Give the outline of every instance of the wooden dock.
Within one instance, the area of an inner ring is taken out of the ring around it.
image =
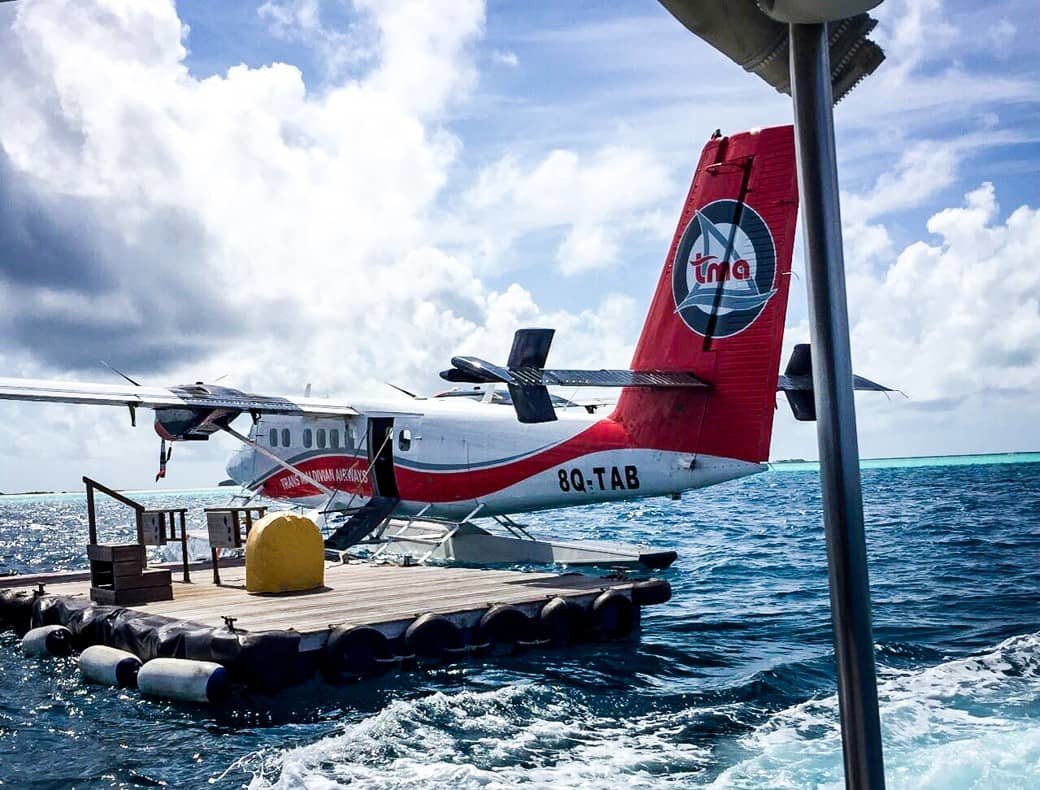
[[[318,670],[330,681],[356,680],[395,667],[458,660],[470,655],[590,641],[625,640],[638,632],[642,607],[667,601],[672,593],[667,581],[571,573],[524,572],[489,568],[384,563],[373,560],[325,561],[323,583],[319,555],[308,558],[307,583],[278,582],[264,589],[321,587],[283,594],[247,592],[245,559],[219,560],[219,549],[274,542],[275,552],[254,545],[258,557],[275,556],[280,563],[307,542],[293,532],[299,525],[280,516],[250,532],[253,510],[263,515],[263,508],[217,508],[206,511],[212,561],[190,565],[184,508],[151,510],[86,476],[90,570],[0,577],[0,623],[23,635],[22,649],[29,655],[64,655],[81,650],[80,669],[91,679],[122,684],[141,680],[143,691],[191,701],[213,701],[228,685],[273,691],[304,681]],[[105,494],[133,510],[137,542],[101,545],[96,531],[95,493]],[[181,564],[147,565],[149,546],[180,543]],[[321,550],[320,535],[311,523],[317,551]]]
[[[244,566],[224,566],[219,586],[197,565],[189,583],[173,579],[173,599],[119,607],[90,602],[90,581],[86,574],[49,574],[0,578],[0,595],[8,611],[31,612],[31,625],[66,625],[79,645],[105,644],[135,653],[143,661],[165,656],[220,662],[234,671],[240,665],[247,684],[270,690],[298,681],[317,668],[337,667],[334,673],[346,678],[371,674],[381,663],[406,663],[418,653],[427,658],[454,660],[498,643],[512,649],[516,646],[535,647],[552,642],[628,638],[639,629],[640,607],[666,601],[671,590],[664,580],[634,581],[616,577],[435,566],[410,566],[355,562],[326,564],[325,586],[315,591],[274,595],[246,593]],[[309,663],[278,675],[268,666],[296,662],[299,656]],[[22,609],[12,609],[14,596],[19,597]]]
[[[325,587],[317,591],[279,595],[256,595],[245,593],[245,566],[223,568],[221,586],[216,586],[202,573],[194,574],[192,583],[173,582],[174,600],[134,605],[132,609],[148,615],[159,615],[216,628],[224,627],[226,616],[235,618],[234,628],[246,632],[291,630],[312,638],[301,649],[318,647],[332,628],[364,625],[380,627],[391,638],[420,615],[430,612],[458,620],[464,626],[494,605],[512,605],[522,609],[535,608],[556,596],[585,603],[607,590],[616,590],[630,597],[634,582],[575,573],[559,574],[447,567],[328,563],[326,568]],[[89,580],[46,583],[46,594],[89,599]],[[38,576],[3,578],[5,588],[34,588]]]

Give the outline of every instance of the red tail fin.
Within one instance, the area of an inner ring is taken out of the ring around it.
[[[792,126],[781,126],[711,140],[704,148],[632,362],[632,369],[692,372],[712,384],[710,390],[623,390],[613,416],[638,445],[658,449],[707,454],[756,462],[768,459],[797,213],[797,190]]]

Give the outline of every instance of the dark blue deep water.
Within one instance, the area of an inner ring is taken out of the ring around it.
[[[665,575],[674,587],[673,601],[647,610],[639,642],[537,654],[388,677],[363,685],[336,688],[315,683],[272,699],[252,698],[215,711],[175,705],[79,683],[73,662],[23,659],[12,634],[0,633],[0,784],[12,787],[490,787],[833,787],[842,785],[824,549],[815,472],[770,473],[689,496],[681,502],[657,501],[561,511],[529,518],[537,532],[674,546],[681,558]],[[864,477],[882,713],[890,788],[1026,788],[1040,785],[1040,464],[865,470]],[[0,499],[0,572],[79,566],[85,522],[81,498]],[[210,494],[192,504],[221,502],[222,496]]]

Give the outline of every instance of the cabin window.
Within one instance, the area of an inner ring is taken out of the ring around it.
[[[329,446],[332,448],[339,448],[339,433],[338,429],[329,429]]]
[[[323,450],[326,446],[326,431],[323,427],[316,430],[317,447]]]
[[[273,428],[269,431],[269,443],[271,447],[278,447],[278,430]]]
[[[399,432],[399,449],[402,451],[407,451],[410,449],[412,441],[412,436],[410,430],[404,429]]]
[[[312,431],[309,427],[303,430],[303,446],[306,448],[311,448],[313,443],[313,438]]]
[[[282,445],[288,448],[291,444],[291,437],[289,429],[282,429],[281,434]]]
[[[348,425],[345,435],[345,445],[350,449],[357,448],[357,438],[355,429],[353,425]]]

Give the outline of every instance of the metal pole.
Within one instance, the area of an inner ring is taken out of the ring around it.
[[[871,627],[870,602],[854,403],[833,120],[828,35],[824,24],[792,24],[790,28],[791,78],[794,106],[798,177],[803,214],[815,398],[833,630],[836,657],[846,788],[884,788],[883,761]]]

